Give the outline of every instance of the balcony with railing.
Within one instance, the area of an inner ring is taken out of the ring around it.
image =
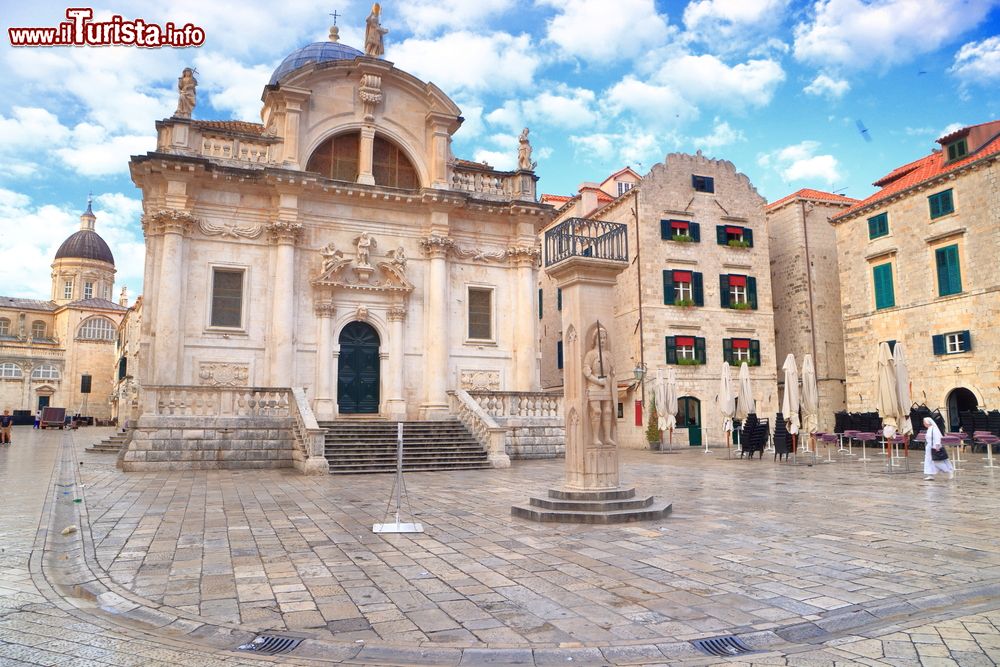
[[[545,266],[551,266],[572,257],[583,257],[624,262],[628,261],[627,227],[625,224],[579,218],[570,218],[545,232]]]

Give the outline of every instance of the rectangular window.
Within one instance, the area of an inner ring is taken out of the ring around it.
[[[678,360],[682,359],[695,361],[695,342],[694,337],[676,337],[676,352]]]
[[[734,338],[732,339],[723,339],[723,349],[724,359],[732,365],[738,365],[745,362],[750,366],[759,366],[761,363],[759,340],[753,339]]]
[[[238,270],[221,269],[215,268],[213,274],[210,326],[217,327],[242,327],[242,308],[244,271]]]
[[[468,338],[478,340],[491,340],[493,336],[492,331],[492,289],[468,287]]]
[[[944,296],[961,293],[962,287],[957,244],[936,249],[935,255],[938,283],[939,296]]]
[[[540,321],[543,317],[543,289],[539,287],[538,292],[538,318]]]
[[[699,306],[704,306],[703,291],[703,278],[700,272],[676,270],[663,270],[664,294],[664,305]]]
[[[889,231],[887,213],[884,212],[868,219],[869,234],[869,238],[873,239],[888,235]]]
[[[562,293],[561,288],[557,288],[557,311],[561,311],[562,309]]]
[[[933,350],[935,355],[958,354],[971,351],[971,336],[969,330],[954,332],[932,336]]]
[[[556,353],[557,369],[563,369],[563,341],[557,341],[556,346]]]
[[[660,223],[661,227],[661,239],[666,240],[672,240],[700,242],[700,226],[698,223],[682,220],[661,219]]]
[[[743,310],[748,309],[756,310],[758,308],[756,282],[755,277],[743,275],[725,274],[720,274],[720,304],[722,308],[731,308]]]
[[[84,294],[83,299],[89,299],[93,298],[94,291],[92,282],[85,282],[84,290]]]
[[[64,281],[64,288],[63,299],[71,299],[72,297],[73,285],[73,281]]]
[[[951,354],[963,352],[965,351],[961,334],[958,333],[946,334],[946,353]]]
[[[930,210],[930,218],[934,219],[954,212],[954,208],[952,194],[952,190],[950,189],[930,196],[928,198]]]
[[[617,184],[618,192],[619,197],[632,189],[633,185],[632,183],[624,182],[618,182]]]
[[[753,233],[751,229],[746,227],[730,225],[717,225],[717,243],[720,245],[728,245],[732,247],[753,247]]]
[[[692,175],[692,185],[695,190],[699,192],[714,193],[714,179],[710,177],[696,175]]]
[[[964,138],[947,145],[948,162],[960,159],[968,154],[967,143],[966,139]]]
[[[873,275],[875,298],[875,305],[876,309],[890,308],[895,306],[892,276],[892,267],[891,263],[878,265],[873,267]]]

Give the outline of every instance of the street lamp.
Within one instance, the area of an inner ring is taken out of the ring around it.
[[[641,384],[645,375],[647,371],[647,367],[645,363],[639,362],[633,370],[634,376],[638,384]]]

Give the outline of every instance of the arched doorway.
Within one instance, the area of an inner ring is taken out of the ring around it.
[[[380,381],[379,368],[380,364],[379,349],[380,342],[378,334],[372,326],[364,322],[354,321],[344,327],[339,338],[340,350],[338,368],[338,384],[337,391],[339,411],[342,414],[378,414],[380,400],[379,389]]]
[[[700,401],[694,397],[686,396],[678,398],[677,428],[684,428],[688,430],[689,446],[702,446],[702,436],[700,408]]]
[[[978,400],[973,392],[963,387],[958,387],[950,392],[947,399],[949,422],[949,427],[952,432],[957,432],[961,424],[960,413],[964,412],[975,411],[978,409]]]

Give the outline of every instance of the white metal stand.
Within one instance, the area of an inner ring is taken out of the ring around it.
[[[393,491],[390,501],[395,497],[395,521],[391,523],[374,523],[372,529],[373,533],[424,533],[422,524],[414,522],[401,522],[400,519],[402,495],[405,491],[402,468],[403,454],[403,425],[400,421],[397,425],[397,468]]]

